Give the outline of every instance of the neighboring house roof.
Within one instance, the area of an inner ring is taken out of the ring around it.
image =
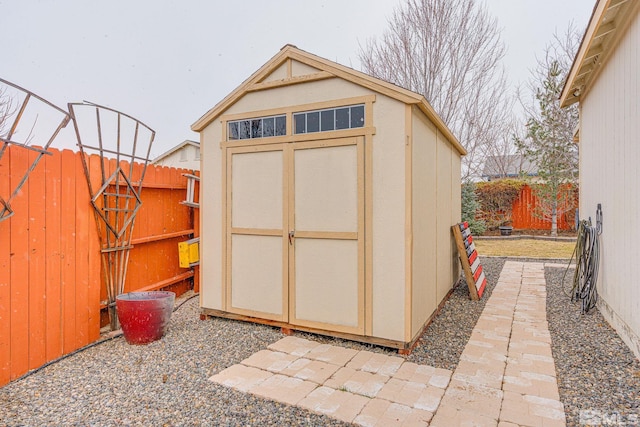
[[[177,151],[178,151],[184,147],[190,145],[195,147],[199,149],[200,147],[200,143],[192,140],[186,140],[181,143],[175,146],[169,150],[152,160],[152,164],[155,164],[159,162]]]
[[[423,96],[390,83],[299,49],[293,45],[287,44],[273,57],[232,92],[195,122],[191,127],[192,131],[200,132],[208,125],[248,92],[268,89],[337,77],[411,105],[415,105],[433,122],[441,133],[445,136],[461,155],[465,155],[466,151],[457,139]],[[273,81],[264,81],[269,75],[288,60],[294,60],[320,70],[316,73],[311,75],[289,77],[281,80]]]
[[[516,154],[512,155],[490,156],[486,159],[482,175],[483,178],[517,177],[522,173],[532,176],[538,175],[538,166],[522,155]]]
[[[639,0],[598,0],[595,6],[589,23],[582,40],[560,98],[561,106],[565,107],[581,100],[587,93],[602,67],[613,51],[617,43],[624,33],[632,17],[636,16],[640,4]]]

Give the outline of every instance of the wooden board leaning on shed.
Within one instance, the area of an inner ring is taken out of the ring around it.
[[[452,228],[466,280],[469,288],[470,296],[472,300],[478,300],[482,297],[486,284],[486,278],[476,250],[472,235],[467,222],[465,222],[453,225]]]

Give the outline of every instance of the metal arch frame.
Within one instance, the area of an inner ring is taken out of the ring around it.
[[[10,144],[37,152],[38,154],[25,173],[14,190],[9,192],[11,193],[6,200],[0,194],[0,222],[12,216],[14,212],[11,208],[10,202],[18,193],[27,180],[30,174],[36,167],[43,155],[52,155],[47,150],[55,139],[61,130],[66,127],[71,117],[69,113],[41,97],[32,92],[6,80],[0,78],[0,83],[7,85],[24,93],[25,97],[10,127],[8,134],[4,137],[0,136],[0,141],[3,145],[0,149],[0,159],[2,158],[6,150]],[[11,140],[19,125],[23,115],[31,98],[34,98],[63,114],[63,117],[55,130],[44,145],[40,148],[28,145],[28,142],[22,143]]]
[[[111,329],[115,331],[119,326],[115,304],[116,296],[124,292],[132,237],[136,215],[142,204],[140,196],[146,169],[150,161],[150,152],[155,135],[155,131],[137,119],[120,111],[94,103],[86,101],[82,103],[69,103],[68,108],[73,121],[79,148],[82,154],[82,163],[89,190],[100,241],[102,264],[107,294]],[[97,144],[88,144],[82,141],[81,135],[76,113],[81,108],[90,108],[95,109]],[[116,151],[104,148],[101,112],[117,114]],[[123,154],[123,143],[121,139],[121,125],[123,118],[134,122],[135,128],[132,144],[131,154]],[[101,186],[94,190],[91,180],[91,174],[88,162],[90,153],[99,154]],[[135,155],[141,126],[151,132],[145,157]],[[137,161],[143,164],[139,182],[133,182],[133,165]],[[110,161],[105,155],[115,155],[117,165],[114,172],[109,174],[106,166]],[[130,167],[127,175],[120,165],[121,160],[128,160]]]

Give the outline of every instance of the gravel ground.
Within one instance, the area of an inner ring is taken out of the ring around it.
[[[587,315],[581,315],[579,304],[571,302],[569,297],[564,294],[561,285],[565,269],[547,267],[545,273],[547,284],[547,315],[552,341],[552,350],[556,366],[560,397],[565,407],[567,426],[590,425],[640,425],[640,362],[597,310],[591,310]],[[570,270],[565,279],[566,286],[571,287],[573,270]]]
[[[163,339],[145,346],[130,346],[120,337],[81,352],[0,389],[0,426],[83,425],[107,426],[126,425],[171,425],[280,426],[287,425],[340,426],[344,423],[299,408],[273,402],[212,383],[207,378],[223,369],[237,363],[283,337],[278,328],[215,318],[200,322],[197,297],[188,301],[173,314],[169,330]],[[549,292],[549,315],[562,399],[568,412],[575,413],[577,407],[612,411],[619,407],[637,411],[639,366],[626,349],[617,337],[601,318],[595,324],[595,333],[571,323],[576,316],[565,307],[572,305],[560,296],[555,296],[552,285]],[[484,296],[480,302],[470,302],[465,282],[457,286],[408,359],[414,362],[455,370],[461,353],[494,286],[506,259],[485,257],[482,262],[489,281]],[[381,347],[297,332],[298,336],[342,346],[391,354],[396,352]],[[599,335],[597,340],[589,339],[597,348],[579,350],[586,340],[574,332],[577,328],[586,336]],[[560,269],[547,269],[547,280],[552,281]],[[567,339],[556,338],[555,328],[565,333],[573,331]],[[584,376],[592,382],[576,382]],[[593,354],[604,355],[589,358]]]

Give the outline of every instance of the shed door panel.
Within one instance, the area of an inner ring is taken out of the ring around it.
[[[282,289],[283,285],[282,262],[282,237],[237,234],[232,236],[232,269],[231,306],[235,308],[260,312],[281,316],[283,312],[283,304]]]
[[[364,206],[363,189],[363,148],[361,138],[295,143],[289,179],[291,184],[289,224],[294,237],[290,247],[290,323],[299,325],[359,334],[364,333],[364,264],[363,253],[364,247],[363,210]]]
[[[287,200],[285,173],[285,154],[281,145],[269,147],[252,147],[229,149],[227,161],[227,249],[227,280],[226,293],[227,311],[274,320],[286,321],[288,317],[288,273],[286,217],[283,212],[286,210]]]
[[[297,238],[295,244],[295,284],[295,322],[301,324],[311,324],[310,322],[335,325],[340,325],[351,328],[358,328],[358,252],[357,241],[351,240],[311,239],[303,239]]]

